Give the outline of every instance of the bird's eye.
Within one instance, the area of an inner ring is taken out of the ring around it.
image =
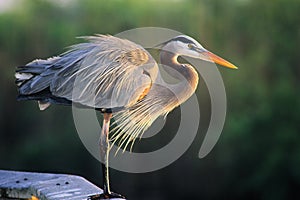
[[[188,48],[191,49],[193,48],[193,45],[192,44],[188,44]]]

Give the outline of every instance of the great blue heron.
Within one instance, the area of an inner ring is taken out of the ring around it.
[[[160,116],[168,113],[185,101],[193,94],[198,84],[198,75],[195,69],[189,64],[178,62],[177,58],[182,55],[217,63],[228,68],[237,69],[234,65],[203,48],[195,39],[185,35],[179,35],[161,44],[160,60],[161,64],[169,66],[172,70],[168,70],[169,74],[178,79],[184,79],[186,83],[175,86],[175,94],[166,87],[155,83],[159,71],[156,62],[143,47],[128,40],[111,36],[97,35],[84,38],[88,41],[73,46],[62,55],[44,60],[35,60],[24,66],[18,67],[15,75],[19,93],[18,100],[37,100],[41,110],[46,109],[50,104],[77,105],[94,108],[102,112],[104,116],[100,140],[100,156],[105,161],[102,165],[104,193],[92,199],[118,198],[122,196],[111,192],[109,182],[108,158],[110,149],[109,134],[110,121],[113,116],[115,121],[114,133],[110,139],[114,141],[120,141],[120,145],[126,148],[129,142],[133,142]],[[80,80],[76,84],[76,78]]]

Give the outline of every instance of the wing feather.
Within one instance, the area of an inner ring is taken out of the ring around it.
[[[158,68],[155,61],[147,51],[142,47],[130,41],[110,36],[99,35],[90,37],[84,37],[89,42],[79,44],[72,47],[69,51],[62,55],[62,59],[69,60],[69,65],[63,67],[57,71],[50,85],[50,89],[53,95],[65,98],[77,103],[91,107],[102,108],[127,107],[138,101],[140,96],[146,89],[150,87],[153,81],[157,77]],[[79,62],[77,57],[73,56],[80,56]],[[76,60],[76,62],[71,61]]]

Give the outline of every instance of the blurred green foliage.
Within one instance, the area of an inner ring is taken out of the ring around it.
[[[96,33],[113,34],[133,28],[151,26],[170,28],[194,37],[210,50],[233,62],[240,68],[237,72],[220,68],[227,89],[228,103],[227,120],[221,137],[217,145],[208,156],[200,160],[197,156],[209,118],[209,102],[207,91],[197,90],[204,118],[197,139],[185,155],[169,167],[152,173],[136,175],[113,171],[112,177],[113,189],[128,196],[129,199],[218,199],[299,199],[300,175],[300,117],[299,89],[300,77],[299,57],[300,31],[300,0],[189,0],[168,0],[164,1],[152,0],[141,1],[137,0],[115,0],[111,1],[95,0],[75,1],[64,6],[46,0],[24,0],[12,11],[0,13],[0,134],[0,169],[9,169],[31,171],[72,173],[81,175],[96,183],[100,183],[100,165],[85,149],[76,134],[70,107],[53,106],[45,112],[40,112],[34,102],[16,102],[16,89],[13,77],[15,66],[22,65],[36,58],[45,58],[62,53],[65,47],[78,42],[76,36],[89,35]],[[171,136],[166,135],[173,126],[172,121],[178,114],[178,109],[169,114],[166,127],[157,141],[169,141]]]

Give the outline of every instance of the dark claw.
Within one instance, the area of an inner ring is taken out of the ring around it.
[[[109,194],[104,194],[104,193],[91,196],[89,196],[88,200],[96,200],[111,199],[126,199],[125,197],[119,194],[112,192]]]

